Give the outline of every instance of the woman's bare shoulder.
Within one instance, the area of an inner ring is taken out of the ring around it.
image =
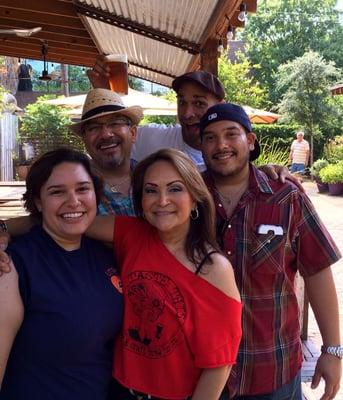
[[[212,263],[209,261],[206,262],[206,274],[202,274],[201,276],[214,286],[216,287],[227,295],[239,301],[240,301],[240,296],[236,284],[233,270],[232,266],[230,262],[225,256],[218,252],[211,254]]]

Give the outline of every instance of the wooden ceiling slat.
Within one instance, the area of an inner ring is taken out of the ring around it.
[[[63,28],[56,31],[56,26],[39,24],[41,28],[42,26],[42,30],[34,36],[35,38],[44,39],[42,40],[49,39],[44,37],[46,35],[53,35],[63,42],[69,43],[70,41],[82,45],[94,47],[94,43],[86,30],[73,29]],[[20,22],[10,19],[0,18],[0,27],[4,29],[20,28],[25,29],[30,29],[34,26],[32,24],[26,21]],[[53,36],[50,37],[53,38]]]
[[[84,30],[85,29],[82,23],[79,19],[75,18],[69,18],[62,16],[57,16],[23,10],[10,9],[6,7],[0,7],[0,17],[17,21],[23,21],[30,22],[36,26],[41,26],[41,24],[46,24],[60,27],[65,28],[77,29]]]
[[[92,67],[95,61],[95,57],[92,58],[90,57],[85,58],[81,57],[76,53],[72,56],[58,53],[51,52],[49,57],[49,61],[55,63],[61,63],[75,65],[79,65],[87,67]],[[15,57],[22,58],[27,58],[35,60],[41,60],[42,58],[41,54],[39,50],[24,48],[26,49],[20,48],[15,50]],[[12,57],[14,56],[12,47],[1,46],[1,52],[3,56],[8,56]]]
[[[43,1],[41,0],[16,0],[15,2],[12,0],[1,0],[1,7],[5,7],[9,10],[13,9],[17,11],[19,10],[24,11],[30,11],[45,14],[50,14],[56,16],[60,16],[78,19],[72,2],[68,2],[56,0]]]
[[[76,52],[81,55],[88,56],[95,56],[99,53],[96,48],[86,47],[79,46],[72,44],[67,45],[58,41],[48,41],[48,51],[52,50],[64,52],[63,51],[68,52],[65,54],[72,54]],[[13,38],[0,39],[0,43],[7,45],[11,45],[15,48],[28,46],[27,47],[37,48],[41,49],[42,43],[35,38],[17,38],[13,37]],[[49,52],[47,58],[47,60],[49,56]]]
[[[56,46],[48,45],[48,52],[46,58],[49,62],[51,54],[61,54],[65,56],[73,56],[77,55],[82,58],[88,58],[90,57],[94,59],[98,54],[96,50],[91,51],[93,52],[85,51],[80,51],[76,49],[63,47],[61,46]],[[8,39],[4,40],[0,39],[2,44],[1,43],[1,47],[20,49],[30,48],[40,52],[41,50],[41,43],[33,40],[32,41],[24,40],[26,41],[21,41],[17,39],[9,40]]]

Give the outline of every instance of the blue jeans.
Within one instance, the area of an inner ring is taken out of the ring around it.
[[[304,172],[305,170],[305,164],[301,163],[293,163],[291,166],[291,173],[300,172]]]
[[[256,395],[240,396],[234,398],[234,400],[302,400],[301,379],[301,371],[299,371],[295,378],[275,391],[271,393],[267,394]],[[227,394],[225,396],[224,392],[219,400],[224,400],[228,399]]]

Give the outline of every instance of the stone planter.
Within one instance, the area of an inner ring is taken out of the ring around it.
[[[343,182],[339,182],[341,183],[331,183],[327,186],[329,186],[329,194],[334,196],[343,195]]]

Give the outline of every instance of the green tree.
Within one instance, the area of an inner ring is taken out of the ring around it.
[[[265,89],[263,89],[259,83],[250,73],[252,66],[247,58],[242,54],[238,56],[239,62],[232,62],[227,59],[226,55],[222,55],[218,61],[218,77],[225,89],[226,95],[226,100],[232,102],[244,105],[248,105],[255,108],[264,108],[269,106]]]
[[[19,139],[21,142],[30,141],[34,146],[36,155],[38,155],[61,146],[66,146],[78,149],[83,149],[83,146],[78,137],[70,132],[68,126],[71,122],[66,112],[63,108],[44,103],[44,97],[38,99],[37,103],[29,104],[26,108],[25,113],[22,119],[20,127]]]
[[[129,83],[129,87],[135,90],[140,91],[144,91],[144,85],[143,80],[142,80],[139,78],[131,76],[130,75],[128,79]]]
[[[310,137],[311,141],[311,165],[313,162],[313,137],[320,137],[322,134],[322,127],[332,119],[339,118],[338,110],[330,101],[330,93],[328,88],[332,82],[338,79],[340,75],[333,62],[327,62],[317,53],[311,51],[306,53],[302,56],[279,67],[277,76],[278,80],[278,87],[285,92],[279,105],[279,110],[283,115],[283,120],[288,122],[292,121],[301,125]]]
[[[91,89],[91,85],[88,78],[84,67],[76,66],[72,65],[68,65],[68,73],[69,87],[70,93],[82,93],[87,92]],[[60,65],[59,68],[55,68],[56,70],[60,70]]]
[[[277,0],[259,1],[257,13],[249,16],[248,24],[241,35],[247,44],[247,51],[252,64],[260,64],[260,68],[254,70],[254,75],[262,85],[268,88],[269,98],[275,105],[280,99],[282,92],[275,89],[277,67],[311,50],[318,52],[327,60],[335,61],[338,68],[343,68],[343,54],[342,50],[343,36],[343,29],[338,20],[338,13],[335,8],[336,0],[295,0],[291,1]]]

